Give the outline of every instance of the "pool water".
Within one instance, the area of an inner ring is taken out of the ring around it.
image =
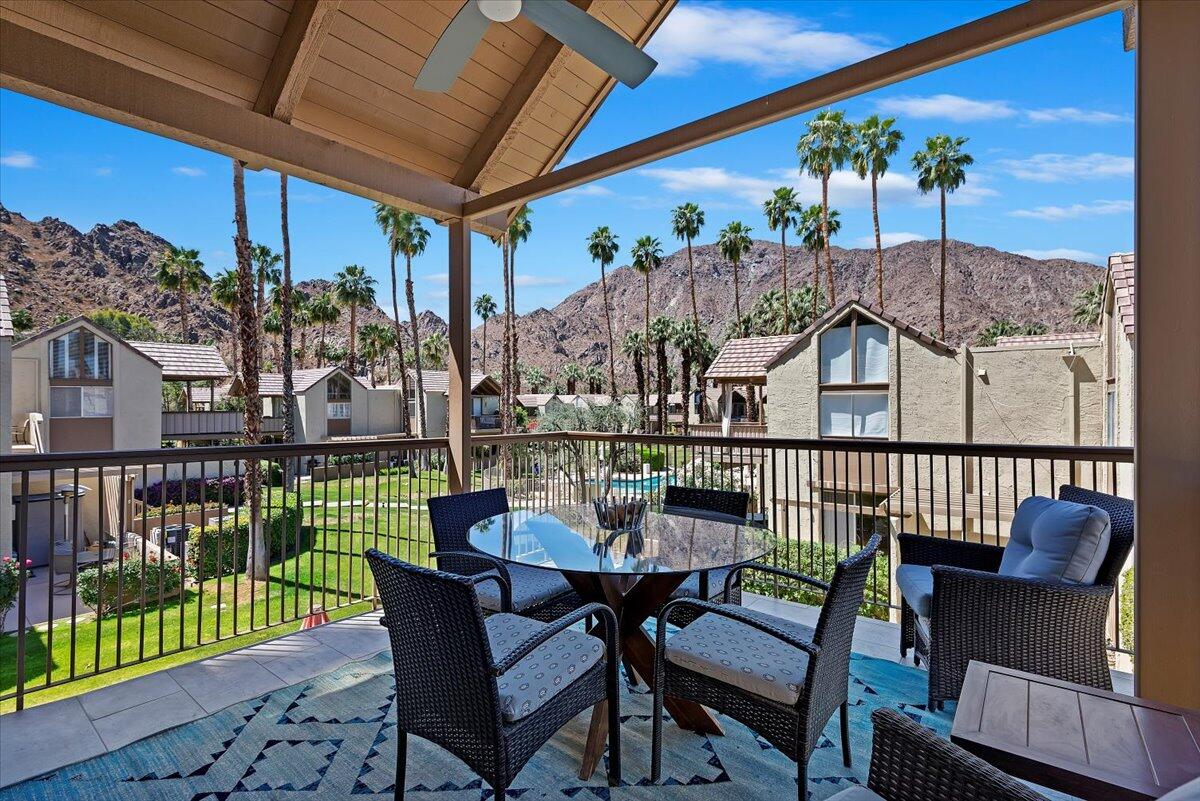
[[[613,493],[653,493],[660,487],[664,479],[663,475],[654,475],[637,479],[616,479],[611,482]],[[665,477],[670,485],[676,483],[674,476]]]

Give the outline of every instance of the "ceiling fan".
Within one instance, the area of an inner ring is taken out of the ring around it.
[[[415,81],[415,88],[431,92],[445,92],[451,87],[480,42],[492,22],[510,22],[520,15],[631,88],[638,86],[657,67],[657,62],[602,22],[566,0],[467,0],[436,43]]]

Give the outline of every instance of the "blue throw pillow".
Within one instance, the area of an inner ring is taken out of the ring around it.
[[[1023,578],[1059,580],[1063,582],[1088,585],[1093,584],[1107,552],[1111,536],[1110,515],[1098,507],[1032,495],[1020,504],[1013,518],[1009,540],[1003,555],[999,571],[1001,575]]]

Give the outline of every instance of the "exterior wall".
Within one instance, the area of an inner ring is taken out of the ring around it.
[[[425,396],[426,418],[427,423],[426,432],[429,437],[441,437],[445,435],[447,422],[447,412],[448,400],[446,396],[439,393],[426,392]],[[414,419],[412,430],[415,432],[419,430]]]
[[[366,433],[374,435],[399,434],[401,430],[401,406],[402,400],[400,390],[387,388],[365,389],[367,402],[366,406],[367,412]],[[358,417],[357,406],[353,412]]]
[[[896,332],[894,328],[889,335],[889,409],[889,439],[912,441],[957,442],[965,441],[962,422],[961,353],[952,355]]]
[[[315,443],[325,440],[327,436],[327,403],[325,383],[323,379],[302,393],[297,393],[297,419],[303,419],[303,428],[304,442]]]

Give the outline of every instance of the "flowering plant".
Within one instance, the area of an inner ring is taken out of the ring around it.
[[[17,601],[20,581],[20,564],[17,559],[10,556],[0,557],[0,631],[4,631],[4,623],[7,613]],[[28,559],[24,561],[27,568],[32,564]]]

